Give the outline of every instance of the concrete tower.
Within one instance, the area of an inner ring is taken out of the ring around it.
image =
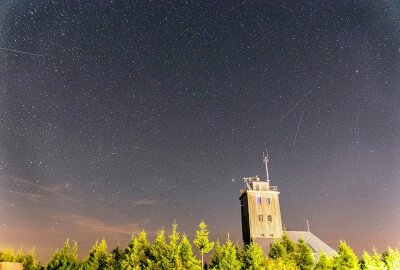
[[[241,194],[239,199],[241,202],[241,209],[243,242],[248,245],[251,241],[260,242],[272,242],[276,239],[282,238],[282,225],[279,200],[279,192],[276,186],[270,186],[270,183],[268,171],[268,154],[263,154],[263,162],[265,163],[266,173],[266,180],[261,180],[259,176],[243,178],[246,188],[241,190]]]

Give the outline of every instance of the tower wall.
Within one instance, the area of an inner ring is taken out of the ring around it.
[[[280,209],[279,200],[279,192],[275,191],[248,191],[247,194],[249,216],[250,238],[282,238],[282,226]],[[258,203],[258,200],[261,200],[261,203]]]
[[[249,216],[249,212],[247,194],[245,193],[240,197],[241,205],[241,213],[242,235],[244,244],[249,244],[251,239],[250,236],[250,231]]]
[[[245,190],[240,197],[241,204],[242,230],[243,240],[246,245],[252,240],[259,238],[264,238],[271,239],[282,238],[282,225],[279,200],[279,192],[276,190],[270,190],[268,184],[268,189],[250,190]]]

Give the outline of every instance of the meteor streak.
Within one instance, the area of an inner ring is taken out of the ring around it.
[[[12,49],[1,47],[0,46],[0,50],[9,51],[17,53],[25,54],[34,56],[43,57],[44,57],[44,55],[32,53],[18,50]]]
[[[290,109],[289,110],[278,122],[279,123],[286,118],[287,115],[296,107],[297,107],[300,102],[315,88],[313,86],[297,103]]]

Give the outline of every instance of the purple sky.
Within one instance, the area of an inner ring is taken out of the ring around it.
[[[343,238],[358,252],[375,247],[381,252],[389,245],[400,248],[400,5],[394,1],[278,1],[210,3],[185,2],[180,3],[113,1],[99,3],[95,1],[46,1],[27,4],[21,1],[4,1],[0,13],[0,247],[28,248],[35,246],[39,258],[44,262],[68,238],[77,240],[83,255],[97,239],[105,237],[110,247],[127,245],[131,233],[145,229],[152,236],[162,226],[169,228],[176,219],[181,231],[193,236],[200,219],[207,222],[214,238],[225,239],[228,232],[233,240],[241,240],[239,190],[244,187],[241,178],[264,173],[261,155],[266,146],[270,150],[270,181],[280,189],[283,222],[289,230],[306,230],[306,218],[310,221],[311,231],[335,248]]]

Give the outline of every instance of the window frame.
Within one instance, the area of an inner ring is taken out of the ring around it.
[[[262,198],[260,194],[256,194],[256,204],[262,204]]]

